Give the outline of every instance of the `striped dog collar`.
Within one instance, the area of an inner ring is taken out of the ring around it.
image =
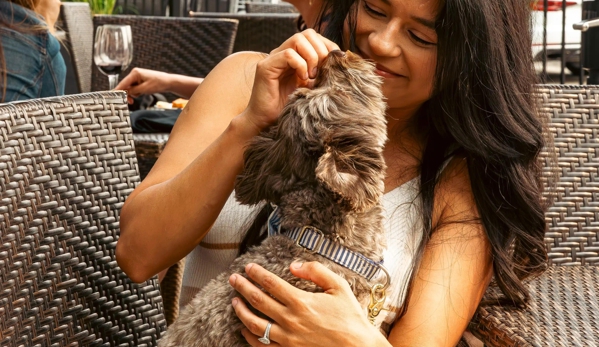
[[[299,246],[318,254],[360,275],[369,281],[378,273],[378,270],[382,270],[387,277],[387,286],[390,279],[388,274],[383,265],[383,260],[376,262],[359,253],[350,250],[338,242],[326,237],[323,232],[314,227],[308,226],[298,227],[287,230],[282,230],[281,225],[281,217],[277,206],[273,205],[274,209],[270,215],[268,221],[268,235],[271,236],[279,234],[287,236]]]

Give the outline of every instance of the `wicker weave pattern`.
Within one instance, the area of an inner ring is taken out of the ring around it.
[[[599,86],[540,85],[537,90],[541,113],[549,118],[549,129],[553,135],[557,156],[558,171],[556,196],[546,215],[548,229],[545,239],[548,249],[551,266],[543,276],[528,283],[531,294],[531,302],[527,308],[520,310],[494,306],[480,308],[471,325],[471,330],[485,341],[488,346],[599,346],[599,247],[599,151],[599,140],[597,132],[599,128]],[[485,299],[492,301],[498,296],[498,288],[490,287]]]
[[[542,105],[541,112],[550,117],[550,129],[554,136],[554,142],[558,158],[559,176],[557,198],[547,214],[547,220],[549,227],[546,237],[550,260],[553,264],[566,265],[599,265],[599,197],[599,136],[599,89],[595,86],[574,87],[566,88],[562,86],[547,86],[539,89]]]
[[[137,171],[137,165],[125,94],[105,92],[26,101],[0,105],[0,346],[154,346],[166,326],[162,310],[162,300],[155,278],[139,285],[132,283],[116,264],[114,251],[119,232],[119,212],[126,198],[140,181]]]
[[[190,76],[204,77],[223,59],[231,53],[238,23],[234,20],[169,17],[120,16],[95,16],[93,20],[94,27],[105,24],[128,24],[132,27],[134,59],[128,69],[123,72],[121,78],[129,73],[132,68],[137,67]],[[108,89],[108,80],[95,66],[92,70],[92,91],[104,90]]]
[[[250,51],[269,53],[297,32],[297,27],[296,22],[299,14],[288,13],[286,14],[279,13],[275,14],[261,14],[257,13],[247,14],[223,13],[213,13],[191,12],[190,16],[194,17],[209,18],[226,18],[237,19],[239,22],[239,26],[233,49],[233,52]]]
[[[247,13],[298,13],[297,9],[292,5],[288,3],[271,3],[249,2],[245,2],[245,9]]]
[[[160,285],[162,297],[165,304],[164,314],[166,319],[167,325],[171,325],[177,319],[179,312],[179,303],[185,264],[185,258],[182,258],[181,260],[171,266],[168,270]],[[167,308],[167,304],[172,306]]]
[[[536,347],[557,346],[580,347],[599,346],[599,267],[593,266],[551,266],[544,275],[528,284],[532,298],[526,311],[495,306],[480,308],[477,316],[479,334],[484,336],[488,346],[532,346]],[[492,288],[486,297],[498,296],[499,292],[496,288]]]
[[[77,84],[81,93],[91,92],[91,85],[92,67],[94,31],[91,11],[88,3],[72,2],[63,2],[61,6],[61,24],[65,30],[67,35],[67,39],[66,44],[71,55],[77,79]]]
[[[156,134],[134,134],[135,148],[137,154],[141,179],[143,180],[147,175],[164,149],[170,135],[166,133],[158,133]]]

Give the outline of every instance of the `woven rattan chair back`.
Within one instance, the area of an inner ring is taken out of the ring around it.
[[[250,2],[246,2],[245,7],[246,13],[298,13],[297,9],[292,5],[288,3],[272,3]]]
[[[544,151],[545,169],[544,179],[554,178],[556,182],[554,200],[546,215],[548,227],[545,238],[551,265],[541,277],[526,282],[532,298],[525,309],[493,305],[480,307],[471,324],[471,331],[484,340],[486,346],[528,347],[561,346],[599,346],[599,245],[599,86],[557,85],[540,85],[537,89],[541,115],[547,117],[549,129],[553,137],[556,159],[552,159],[549,151]],[[486,301],[494,301],[500,294],[499,288],[491,286],[486,295]]]
[[[239,13],[221,13],[191,12],[189,16],[197,18],[229,18],[239,20],[239,25],[233,49],[233,52],[250,51],[269,53],[297,32],[297,19],[300,14],[294,13],[277,13],[273,14],[251,13],[247,14]]]
[[[132,283],[115,262],[115,248],[119,233],[119,213],[125,200],[140,180],[124,92],[103,92],[33,100],[0,105],[0,346],[154,346],[166,326],[162,310],[162,301],[156,279],[140,284]]]
[[[122,74],[121,78],[129,73],[133,67],[137,67],[190,76],[204,77],[223,59],[231,53],[233,48],[238,22],[230,19],[214,19],[171,17],[131,16],[95,16],[93,22],[95,27],[105,24],[127,24],[131,26],[133,38],[133,60],[129,67]],[[108,89],[108,79],[95,67],[92,71],[92,90],[96,91]]]
[[[553,203],[546,215],[549,228],[546,237],[550,263],[557,265],[599,265],[599,86],[559,86],[544,85],[539,87],[538,91],[541,104],[540,112],[549,118],[549,127],[554,139],[554,145],[557,158],[557,189]],[[548,164],[545,173],[550,173]]]
[[[229,13],[244,13],[246,10],[246,3],[260,3],[271,4],[273,0],[229,0]]]
[[[115,5],[115,10],[119,10],[114,12],[115,13],[148,16],[165,16],[169,5],[170,1],[158,0],[116,0]],[[171,8],[171,14],[174,9]]]
[[[92,61],[93,63],[93,43],[94,39],[93,34],[93,24],[91,11],[88,2],[63,2],[61,6],[60,19],[60,26],[66,33],[66,38],[65,45],[72,62],[79,92],[84,93],[91,91]]]

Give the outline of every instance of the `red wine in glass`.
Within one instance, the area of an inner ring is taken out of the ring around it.
[[[94,44],[94,61],[96,65],[102,73],[108,76],[109,82],[109,89],[113,90],[118,83],[119,74],[128,67],[132,60],[133,54],[132,34],[130,25],[117,25],[108,24],[97,27]]]
[[[122,64],[99,63],[97,65],[101,72],[105,74],[106,75],[112,75],[117,74],[115,75],[120,75],[122,71]]]

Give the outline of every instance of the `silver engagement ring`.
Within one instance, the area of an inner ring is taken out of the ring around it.
[[[268,345],[271,343],[271,342],[269,338],[270,332],[272,326],[272,322],[268,322],[263,337],[262,337],[257,340],[263,344]]]

